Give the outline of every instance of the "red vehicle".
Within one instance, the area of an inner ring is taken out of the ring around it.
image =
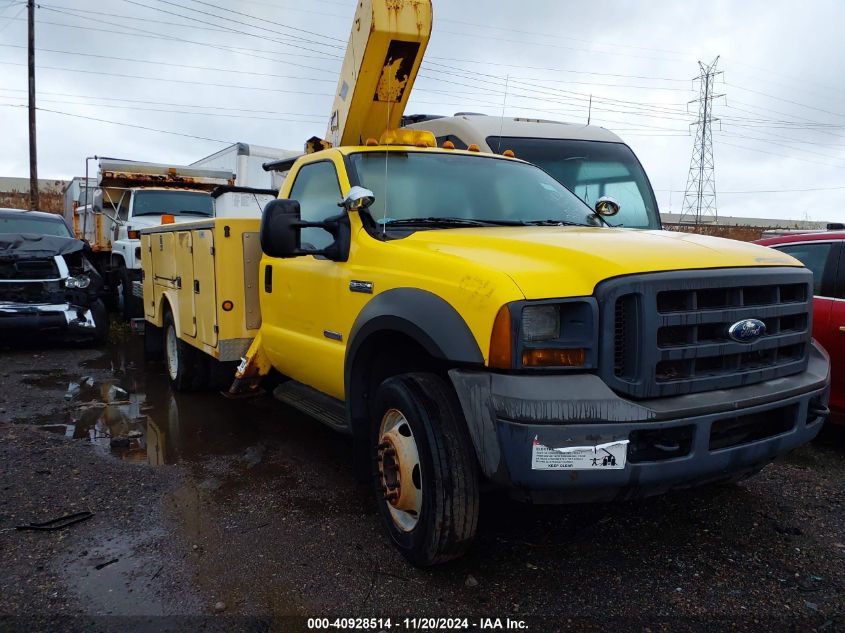
[[[831,358],[831,392],[830,397],[831,421],[840,424],[845,424],[845,230],[819,233],[790,235],[760,240],[756,243],[774,248],[797,258],[814,273],[814,295],[813,336],[828,352]]]

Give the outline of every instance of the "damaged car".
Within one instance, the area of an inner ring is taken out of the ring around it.
[[[63,218],[56,214],[0,208],[0,340],[7,341],[25,334],[51,337],[56,336],[68,341],[101,343],[107,339],[109,325],[107,311],[99,295],[104,282],[85,254],[90,249],[85,242],[75,239]]]

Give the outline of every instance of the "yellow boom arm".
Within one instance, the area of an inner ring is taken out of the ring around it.
[[[359,0],[340,76],[326,138],[332,146],[363,145],[369,137],[378,139],[385,130],[398,128],[423,58],[432,28],[432,9],[430,0]]]

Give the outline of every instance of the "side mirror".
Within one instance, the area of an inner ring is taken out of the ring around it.
[[[598,215],[605,217],[615,216],[620,210],[621,206],[617,200],[609,196],[603,196],[596,201],[595,210]]]
[[[338,205],[344,208],[348,211],[358,211],[367,209],[374,203],[375,199],[374,193],[370,190],[359,186],[352,186],[348,192],[344,200]]]
[[[271,201],[265,206],[262,216],[260,228],[260,240],[262,251],[269,256],[273,257],[288,258],[301,254],[300,219],[301,209],[298,201],[286,199],[276,199]]]

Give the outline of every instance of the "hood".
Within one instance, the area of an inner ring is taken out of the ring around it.
[[[562,296],[586,296],[592,294],[596,285],[606,279],[629,274],[691,269],[774,266],[803,266],[799,261],[785,254],[757,245],[726,239],[679,232],[582,227],[491,227],[419,231],[400,241],[407,247],[433,251],[504,272],[512,278],[527,299],[538,299]]]
[[[54,236],[31,234],[0,233],[0,260],[10,261],[25,259],[49,258],[55,256],[72,254],[83,250],[85,245],[83,241],[72,238]]]

